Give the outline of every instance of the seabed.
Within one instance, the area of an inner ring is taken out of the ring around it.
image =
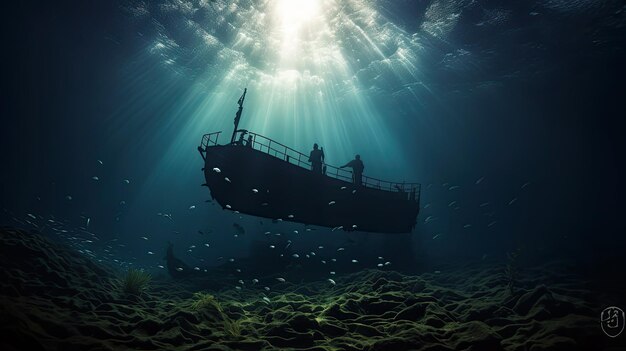
[[[299,281],[293,278],[279,279],[275,276],[259,277],[257,283],[237,276],[217,270],[200,278],[174,280],[166,276],[155,276],[136,294],[129,294],[120,287],[126,272],[99,265],[86,256],[34,232],[5,228],[0,231],[2,302],[2,350],[137,350],[432,350],[591,350],[603,342],[590,298],[596,294],[581,280],[567,273],[567,268],[557,264],[525,268],[514,274],[501,264],[478,263],[420,275],[407,275],[391,270],[370,269],[336,277],[331,280]]]

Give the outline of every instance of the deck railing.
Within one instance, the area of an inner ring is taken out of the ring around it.
[[[244,147],[250,147],[254,149],[268,154],[285,161],[303,168],[311,169],[311,164],[308,160],[309,156],[302,153],[276,141],[256,133],[250,132],[243,130],[237,130],[234,145],[238,145]],[[362,186],[370,188],[396,192],[405,193],[408,200],[419,202],[421,190],[421,186],[419,183],[391,182],[367,176],[362,176]],[[327,164],[325,164],[326,169],[325,175],[334,178],[349,182],[353,182],[352,171]],[[216,145],[221,132],[216,132],[203,135],[200,148],[205,151],[208,146]]]

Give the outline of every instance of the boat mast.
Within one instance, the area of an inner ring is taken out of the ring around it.
[[[238,127],[240,120],[246,93],[247,92],[247,88],[245,88],[243,93],[238,102],[239,107],[234,120],[234,128],[231,139],[232,144],[235,140],[235,136],[238,129]]]

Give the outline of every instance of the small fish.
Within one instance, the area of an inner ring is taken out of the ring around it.
[[[93,176],[92,179],[96,181],[100,180],[99,179],[99,177],[97,176]]]
[[[335,251],[343,251],[346,249],[342,247],[339,248]]]
[[[88,216],[86,224],[87,228],[88,227],[90,223],[90,219]]]
[[[497,222],[498,221],[493,221],[489,223],[487,227],[490,227],[496,224]]]
[[[358,263],[358,260],[354,259],[352,259],[351,262],[354,263]]]
[[[289,248],[292,242],[290,241],[292,240],[288,240],[288,242],[286,246],[285,245],[285,249]]]
[[[335,201],[331,201],[327,204],[330,206],[334,205],[336,202]]]
[[[286,280],[284,278],[280,277],[275,279],[278,280],[280,282],[286,282]]]
[[[228,260],[229,262],[233,262],[236,260],[233,258],[229,258]]]
[[[261,299],[264,301],[268,303],[272,302],[271,301],[268,297],[265,296]]]
[[[460,188],[460,186],[458,186],[454,185],[456,186],[451,186],[447,189],[450,190],[454,190]]]
[[[231,209],[232,207],[231,206],[227,204],[228,205],[225,205],[226,208]]]
[[[195,205],[191,205],[191,207],[190,205],[188,209],[191,210],[195,209],[197,207]]]
[[[490,203],[489,202],[485,202],[485,203],[480,204],[480,207],[485,207],[489,205]]]
[[[336,259],[334,258],[331,259],[332,262],[336,262]]]
[[[333,232],[334,232],[334,231],[343,229],[343,226],[339,226],[334,228],[330,231]]]
[[[340,190],[344,190],[348,188],[344,186],[343,185],[340,189]]]
[[[479,178],[478,180],[476,180],[475,184],[477,185],[481,183],[484,179],[484,177]]]
[[[120,205],[126,205],[126,203],[123,199],[121,202],[120,200]]]
[[[387,266],[391,264],[392,263],[388,261],[383,264],[386,266]]]
[[[451,207],[457,203],[456,201],[453,201],[449,203],[448,206],[449,207]]]
[[[428,222],[436,220],[437,218],[432,216],[428,216],[425,220],[425,223],[429,223]]]
[[[196,271],[199,271],[200,269],[200,268],[196,266],[197,267],[192,268]]]
[[[270,250],[271,249],[275,249],[275,245],[269,245]]]
[[[312,256],[315,256],[316,255],[315,252],[310,252],[311,257]]]
[[[326,261],[325,260],[321,260],[322,264],[326,264]]]
[[[299,231],[297,230],[292,231],[295,233],[293,234],[299,234]]]
[[[239,290],[243,289],[239,286],[235,286],[235,289]]]
[[[436,274],[440,274],[442,272],[438,270],[437,270],[433,272]]]
[[[267,231],[263,234],[265,235],[269,235],[272,233],[269,231]]]
[[[179,267],[175,269],[180,272],[181,271],[183,271],[183,268]]]
[[[464,228],[469,228],[473,225],[469,224],[467,224],[462,227]]]
[[[147,241],[149,239],[145,236],[143,236],[140,238]]]
[[[331,271],[329,272],[331,275],[335,275],[337,273],[335,271]]]
[[[69,202],[70,201],[72,200],[72,196],[68,195],[67,194],[66,198]]]
[[[190,249],[196,248],[196,246],[194,245],[189,246]]]
[[[381,267],[385,266],[381,263],[377,264],[377,267]]]
[[[129,184],[131,182],[127,179],[125,179],[122,181],[126,184]]]
[[[356,194],[357,190],[353,190],[352,193],[352,194]]]
[[[294,215],[292,214],[290,214],[286,217],[290,218],[294,218]]]
[[[299,258],[299,255],[296,253],[292,255],[292,257],[297,258]]]
[[[162,265],[158,265],[157,267],[162,269],[166,268]]]
[[[437,239],[440,235],[441,234],[437,234],[432,237],[433,240]]]
[[[234,270],[238,273],[241,273],[243,271],[239,268],[238,268]]]
[[[205,247],[209,247],[211,246],[207,243],[205,243],[204,245]]]
[[[214,172],[219,173],[222,171],[218,168],[216,167],[212,169]]]
[[[270,291],[270,288],[266,286],[266,287],[263,288],[267,291]]]
[[[242,285],[244,285],[244,281],[240,279],[239,281],[238,279],[238,283]]]
[[[508,205],[512,205],[515,201],[516,203],[517,198],[513,198],[508,204]]]
[[[231,180],[227,177],[226,177],[223,179],[227,182],[231,183]]]
[[[98,159],[97,162],[101,165],[104,163],[102,161]]]
[[[336,285],[336,283],[333,279],[329,278],[328,277],[328,281],[333,285]]]
[[[354,229],[357,229],[357,225],[352,225],[353,230]]]
[[[521,187],[521,189],[523,189],[529,185],[530,185],[530,182],[528,182],[524,183]]]
[[[428,203],[424,205],[424,209],[428,208],[432,205],[429,203]]]
[[[255,284],[256,284],[260,281],[259,280],[255,278],[256,279],[252,279],[252,283]]]
[[[322,245],[318,246],[318,249],[323,249],[324,247],[325,246],[320,246]]]

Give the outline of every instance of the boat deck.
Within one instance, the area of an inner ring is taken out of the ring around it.
[[[252,136],[252,144],[248,145],[246,140],[242,146],[236,141],[235,145],[248,147],[260,151],[289,163],[308,170],[311,170],[311,165],[308,161],[309,156],[271,139],[256,133],[240,130],[237,135],[243,134]],[[397,182],[391,182],[363,175],[361,185],[367,188],[404,193],[407,195],[407,200],[413,200],[419,204],[421,188],[421,184],[417,183]],[[352,171],[327,164],[325,164],[326,168],[325,176],[352,183]],[[221,132],[215,132],[203,135],[200,147],[203,150],[210,146],[216,146]]]

